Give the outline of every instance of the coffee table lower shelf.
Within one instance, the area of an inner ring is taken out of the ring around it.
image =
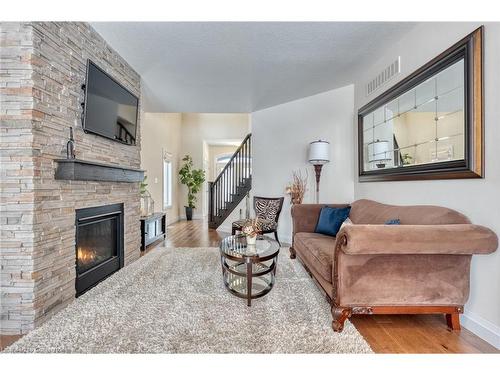
[[[245,236],[240,234],[226,237],[220,241],[220,254],[221,260],[223,281],[226,288],[234,295],[247,300],[247,305],[251,306],[252,299],[258,298],[263,296],[270,292],[275,282],[278,257],[280,246],[278,242],[269,238],[259,235],[254,243],[248,244]]]
[[[230,265],[223,257],[222,261],[223,279],[225,287],[233,294],[241,298],[247,299],[247,305],[251,307],[251,300],[261,297],[270,292],[275,282],[276,260],[272,258],[269,265],[263,262],[251,263],[238,262]]]

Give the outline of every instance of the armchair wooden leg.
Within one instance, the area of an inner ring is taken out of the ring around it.
[[[332,306],[332,307],[331,311],[333,320],[332,321],[332,327],[334,331],[339,333],[343,331],[344,325],[345,320],[349,318],[351,315],[351,309],[349,308],[338,307]]]
[[[296,257],[296,253],[294,249],[292,248],[294,247],[290,247],[289,249],[290,255],[290,259],[295,259]]]
[[[446,320],[448,327],[452,330],[461,330],[460,321],[460,314],[458,313],[452,313],[450,314],[446,314]]]

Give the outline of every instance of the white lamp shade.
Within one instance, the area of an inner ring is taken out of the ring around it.
[[[328,163],[330,160],[330,143],[322,140],[311,142],[309,148],[308,161],[312,164],[318,165]]]
[[[390,149],[389,145],[389,141],[385,140],[381,141],[378,140],[370,144],[371,148],[370,152],[369,153],[368,158],[370,162],[390,160],[391,159],[388,154]]]

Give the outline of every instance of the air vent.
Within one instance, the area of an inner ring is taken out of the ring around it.
[[[396,60],[388,66],[380,73],[373,79],[366,84],[366,96],[370,95],[377,90],[387,82],[395,76],[400,73],[400,55]]]

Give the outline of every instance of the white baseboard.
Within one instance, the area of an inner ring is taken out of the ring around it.
[[[465,312],[461,317],[461,324],[466,328],[478,336],[492,345],[497,349],[500,349],[500,327],[496,326],[492,323],[471,312]]]
[[[179,216],[173,217],[169,217],[167,214],[167,225],[170,225],[175,223],[179,221],[180,220]]]

